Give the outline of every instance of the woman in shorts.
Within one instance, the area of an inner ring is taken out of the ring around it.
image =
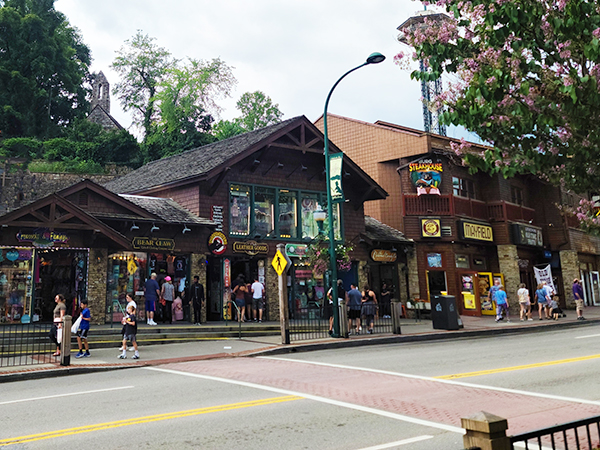
[[[545,311],[545,315],[548,316],[548,311],[546,307],[549,301],[549,296],[548,296],[543,284],[538,284],[535,294],[537,302],[538,302],[539,320],[543,320],[542,311]]]
[[[530,296],[525,284],[521,283],[517,292],[517,297],[519,302],[520,308],[520,321],[529,320],[533,320],[531,316],[532,315],[531,310]]]

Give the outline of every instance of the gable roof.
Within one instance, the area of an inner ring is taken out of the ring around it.
[[[393,242],[407,244],[413,244],[414,242],[410,239],[406,238],[403,233],[369,216],[365,215],[365,236],[372,241],[377,242]]]
[[[148,193],[166,187],[178,186],[209,179],[260,150],[271,147],[286,150],[293,150],[318,154],[322,155],[324,137],[320,130],[304,116],[298,116],[257,130],[239,135],[149,163],[132,172],[105,184],[106,188],[117,193]],[[387,192],[345,154],[343,165],[348,171],[356,173],[365,184],[365,193],[360,202],[387,198]],[[330,148],[331,153],[341,152],[332,142]]]
[[[87,117],[90,121],[98,124],[103,126],[103,124],[96,120],[95,116],[105,117],[115,126],[111,128],[115,128],[119,130],[124,129],[116,119],[104,108],[100,104],[96,104],[91,110]]]
[[[249,148],[253,148],[270,137],[275,133],[285,129],[291,124],[298,120],[298,116],[281,122],[277,124],[269,126],[197,148],[188,150],[169,157],[153,161],[128,174],[107,183],[104,187],[116,193],[139,192],[159,186],[190,179],[190,180],[205,177],[212,171]]]

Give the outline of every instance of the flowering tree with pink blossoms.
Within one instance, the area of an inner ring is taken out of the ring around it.
[[[436,5],[445,9],[444,20],[434,20],[425,16],[420,25],[405,33],[406,42],[414,48],[413,59],[424,60],[428,68],[426,72],[414,71],[411,76],[419,80],[433,80],[445,73],[445,79],[452,79],[432,107],[444,106],[442,120],[447,124],[459,125],[476,134],[491,147],[479,153],[470,150],[464,141],[454,146],[456,153],[462,154],[473,171],[481,170],[510,177],[518,173],[532,173],[576,191],[599,190],[600,165],[600,5],[597,1],[574,0],[438,0]],[[402,65],[407,56],[400,53],[395,60]]]

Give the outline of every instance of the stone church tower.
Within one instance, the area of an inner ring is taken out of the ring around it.
[[[107,130],[115,130],[122,129],[122,127],[110,114],[110,86],[105,76],[101,70],[95,77],[92,86],[92,92],[91,109],[87,119],[92,122],[97,123]]]

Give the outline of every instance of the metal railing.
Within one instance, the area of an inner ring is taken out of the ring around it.
[[[306,340],[325,338],[329,337],[329,311],[320,302],[310,302],[306,307],[298,307],[290,311],[289,330],[291,341]]]
[[[20,324],[4,325],[0,327],[0,367],[32,365],[52,363],[59,363],[60,357],[51,356],[57,347],[50,340],[51,323],[31,323],[29,324]]]
[[[567,423],[516,435],[510,436],[511,448],[540,449],[561,449],[594,450],[600,448],[600,416],[597,416],[589,418]]]

